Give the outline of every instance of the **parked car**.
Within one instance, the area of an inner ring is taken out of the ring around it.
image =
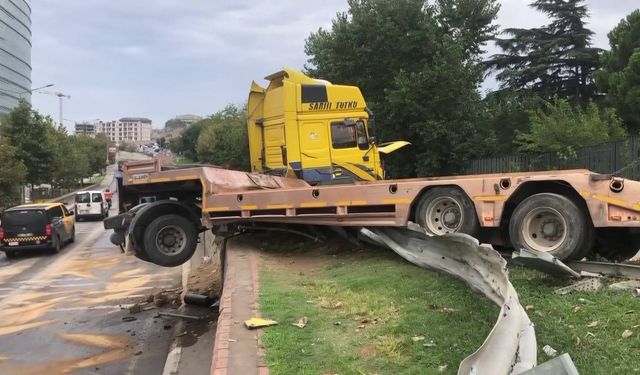
[[[0,250],[5,252],[7,257],[13,257],[17,251],[41,249],[50,249],[58,253],[65,242],[75,242],[75,222],[73,213],[68,211],[63,203],[42,203],[40,204],[30,204],[17,206],[6,210],[0,215]]]
[[[108,216],[109,207],[103,192],[99,191],[81,191],[76,193],[75,198],[75,210],[76,220],[80,221],[86,218],[103,219]]]

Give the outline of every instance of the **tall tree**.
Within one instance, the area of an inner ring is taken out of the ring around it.
[[[637,134],[640,130],[640,9],[632,12],[624,19],[608,34],[610,50],[604,52],[601,58],[602,70],[597,72],[596,78],[599,88],[607,94],[607,100],[614,105],[630,133]]]
[[[497,78],[502,83],[502,87],[519,90],[531,90],[548,100],[556,96],[569,99],[574,103],[586,104],[590,100],[598,96],[592,73],[598,69],[600,49],[591,46],[592,31],[585,26],[589,14],[584,0],[536,0],[529,6],[546,14],[552,21],[547,25],[533,29],[510,28],[503,31],[511,37],[496,40],[497,45],[505,52],[491,56],[489,64],[499,71]]]
[[[16,150],[5,137],[0,136],[0,164],[2,171],[0,174],[0,209],[7,208],[19,203],[21,198],[21,190],[26,174],[26,168],[16,156]]]
[[[484,41],[492,36],[492,23],[497,11],[497,2],[493,0],[443,0],[434,5],[424,0],[350,0],[348,12],[336,14],[330,30],[320,29],[306,40],[305,50],[309,58],[306,68],[310,75],[339,83],[356,85],[362,90],[368,105],[375,113],[379,130],[377,135],[386,140],[403,139],[413,142],[415,150],[443,149],[441,157],[423,152],[419,157],[407,151],[401,152],[390,160],[395,177],[415,175],[450,173],[469,155],[465,147],[458,147],[457,142],[475,137],[474,122],[480,98],[476,90],[483,77],[483,68],[476,63]]]
[[[22,100],[18,106],[4,119],[0,128],[0,135],[4,136],[7,142],[16,149],[15,154],[17,159],[21,161],[26,168],[27,172],[26,177],[26,182],[32,184],[40,184],[50,181],[53,173],[53,153],[49,135],[49,131],[53,125],[53,121],[49,118],[43,116],[33,109],[29,103]]]

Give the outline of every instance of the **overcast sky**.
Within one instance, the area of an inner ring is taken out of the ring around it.
[[[307,59],[304,50],[304,38],[320,27],[329,27],[337,11],[347,10],[346,0],[303,1],[299,0],[260,1],[248,0],[218,1],[170,0],[37,0],[32,3],[33,38],[32,63],[33,88],[55,83],[49,90],[71,95],[71,100],[64,102],[64,116],[67,127],[71,129],[74,121],[101,119],[116,119],[127,116],[150,117],[156,128],[162,127],[166,120],[180,114],[208,115],[231,103],[245,102],[252,79],[264,84],[263,77],[285,66],[301,68]],[[607,48],[607,32],[632,10],[640,7],[640,0],[587,0],[591,15],[589,27],[595,32],[594,45]],[[534,27],[547,23],[544,16],[528,8],[529,0],[503,0],[498,22],[501,27]],[[32,100],[36,109],[58,120],[58,99],[53,96],[34,93]],[[490,78],[484,88],[496,87]]]

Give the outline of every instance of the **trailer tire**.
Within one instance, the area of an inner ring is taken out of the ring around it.
[[[172,214],[168,214],[159,217],[153,220],[147,227],[144,233],[144,251],[146,255],[152,263],[166,267],[174,267],[182,264],[189,260],[196,250],[198,233],[194,224],[183,216]]]
[[[546,252],[561,260],[569,260],[580,257],[590,251],[593,245],[593,227],[583,212],[575,203],[565,196],[551,193],[539,193],[531,196],[522,201],[515,209],[510,219],[509,226],[509,234],[513,246],[516,251],[522,248]]]
[[[464,192],[455,187],[435,187],[423,194],[417,206],[415,217],[415,221],[427,231],[427,233],[434,235],[441,235],[449,233],[464,233],[473,236],[477,235],[479,228],[479,223],[474,205]]]

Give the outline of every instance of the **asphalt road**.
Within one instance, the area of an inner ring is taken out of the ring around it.
[[[111,245],[100,221],[76,223],[76,243],[65,246],[59,254],[44,252],[23,253],[10,260],[0,253],[0,375],[73,374],[161,374],[172,341],[175,322],[155,317],[159,309],[153,309],[135,314],[136,321],[123,321],[123,317],[130,315],[128,309],[122,309],[122,305],[143,301],[147,295],[166,289],[181,287],[181,268],[164,268],[122,255],[117,247]]]

